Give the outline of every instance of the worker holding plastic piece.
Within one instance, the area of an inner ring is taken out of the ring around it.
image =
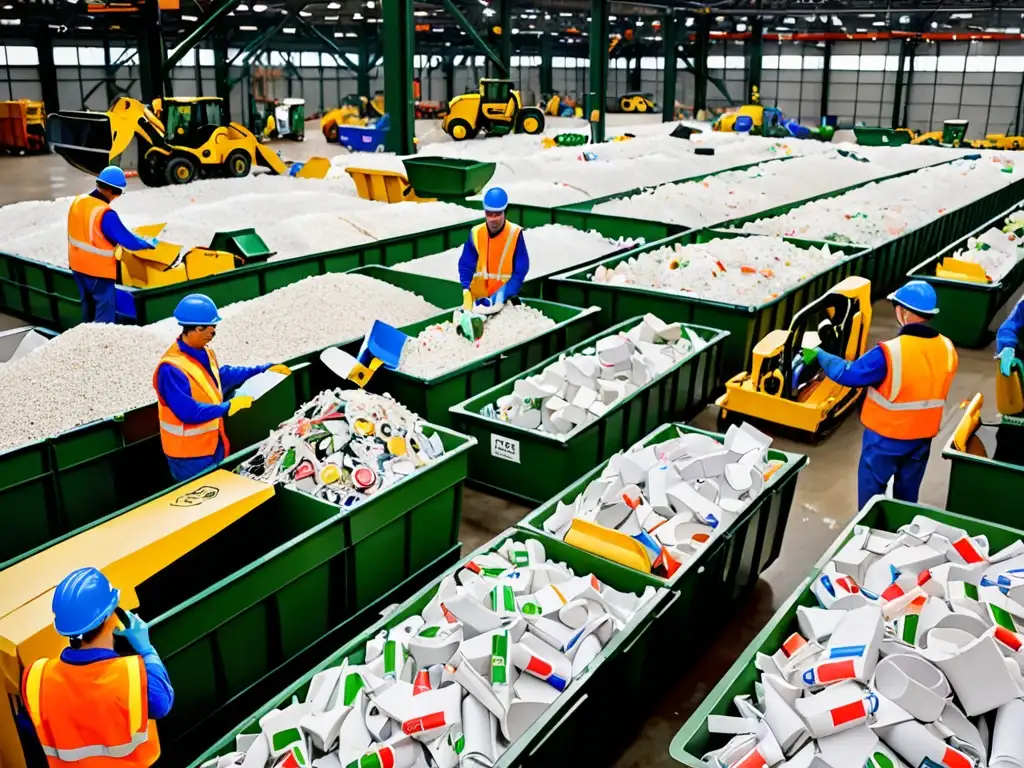
[[[879,344],[852,362],[817,348],[803,350],[804,363],[809,365],[816,360],[828,378],[846,387],[868,387],[860,418],[865,428],[858,471],[858,500],[861,508],[875,494],[884,494],[889,481],[893,479],[893,495],[898,500],[916,502],[928,460],[931,442],[939,431],[945,401],[958,365],[958,357],[952,342],[927,325],[927,321],[938,313],[936,294],[929,283],[915,279],[888,296],[893,303],[901,330],[896,338]]]
[[[124,172],[118,166],[108,166],[97,176],[95,189],[87,195],[80,195],[72,202],[68,215],[68,263],[80,293],[83,322],[115,323],[115,285],[117,269],[114,251],[117,245],[132,251],[147,250],[155,247],[156,241],[149,238],[140,238],[125,227],[110,204],[126,190],[127,182]]]
[[[1024,346],[1020,340],[1024,331],[1024,299],[1017,302],[1007,319],[999,326],[996,336],[996,357],[999,362],[999,376],[1004,377],[1011,377],[1015,369],[1019,372],[1024,370],[1020,351]],[[1024,465],[1024,427],[1019,424],[1020,414],[1007,413],[1002,416],[1017,417],[1012,419],[1003,419],[996,432],[996,443],[993,460],[1018,465]],[[997,384],[997,394],[1001,385]],[[1013,382],[1003,382],[1009,384]]]
[[[459,259],[459,278],[463,288],[463,309],[471,310],[475,302],[490,307],[507,303],[519,303],[518,295],[529,269],[529,257],[521,227],[507,220],[505,213],[509,202],[507,193],[499,187],[493,187],[485,193],[483,200],[486,222],[474,227]]]
[[[1004,376],[1010,376],[1013,368],[1013,361],[1020,358],[1016,351],[1021,347],[1021,335],[1024,330],[1024,298],[1016,303],[1016,305],[1005,321],[999,326],[996,336],[996,356],[1000,362],[1000,373]]]
[[[77,765],[117,765],[145,767],[154,764],[160,756],[159,744],[151,735],[150,721],[166,716],[173,706],[174,692],[165,666],[150,641],[147,623],[130,612],[116,611],[121,594],[97,568],[87,567],[73,571],[57,585],[52,601],[55,630],[69,640],[69,647],[63,650],[58,659],[38,659],[26,668],[22,682],[22,698],[50,767]],[[121,656],[115,651],[115,635],[126,638],[136,654]]]
[[[173,479],[183,481],[200,474],[219,463],[228,453],[230,448],[223,419],[251,406],[254,398],[240,394],[225,402],[224,393],[230,392],[254,376],[268,370],[287,375],[292,372],[285,365],[271,364],[251,367],[219,366],[215,353],[208,346],[216,334],[216,326],[221,321],[216,304],[203,294],[190,294],[180,301],[173,315],[182,328],[181,334],[164,354],[154,373],[153,384],[157,394],[161,441]]]

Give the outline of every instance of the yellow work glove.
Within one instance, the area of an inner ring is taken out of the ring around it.
[[[241,410],[246,409],[251,407],[254,401],[253,397],[246,395],[241,395],[233,398],[229,401],[229,405],[228,416],[233,416]]]
[[[463,297],[462,310],[468,311],[472,309],[473,305],[473,298],[471,292],[468,290],[463,290]]]
[[[275,364],[270,367],[267,371],[287,376],[291,375],[292,371],[289,367],[283,364]]]

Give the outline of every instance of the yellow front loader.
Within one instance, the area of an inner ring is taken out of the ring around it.
[[[241,124],[235,122],[225,123],[222,99],[212,97],[155,99],[152,109],[131,97],[119,97],[106,113],[83,111],[60,111],[48,117],[47,134],[53,149],[76,168],[95,176],[107,165],[114,164],[135,138],[140,141],[138,171],[140,180],[148,186],[184,184],[203,177],[245,177],[254,163],[281,175],[288,170],[277,154],[259,142],[256,136]]]

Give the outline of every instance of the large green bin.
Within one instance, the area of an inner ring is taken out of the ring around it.
[[[486,162],[463,158],[435,156],[413,156],[402,160],[409,183],[419,197],[454,198],[462,198],[479,193],[493,176],[496,166],[495,162]]]
[[[451,427],[453,421],[449,409],[460,402],[520,372],[586,338],[593,333],[598,311],[595,307],[583,308],[535,299],[525,299],[523,303],[542,312],[556,323],[554,327],[533,337],[430,379],[382,368],[377,370],[366,388],[370,391],[389,394],[430,423]],[[428,327],[451,319],[451,311],[430,319],[400,328],[407,335],[414,337]],[[352,344],[349,351],[357,349],[358,344]]]
[[[81,300],[79,291],[70,270],[0,251],[0,310],[28,321],[58,330],[64,330],[81,322]]]
[[[688,561],[669,579],[653,576],[659,583],[683,594],[684,613],[716,610],[714,606],[723,605],[736,600],[756,584],[760,575],[779,557],[799,473],[808,462],[807,456],[770,449],[768,458],[785,462],[731,526],[704,546],[700,554]],[[545,534],[542,524],[555,513],[558,502],[569,503],[585,490],[589,483],[600,476],[608,463],[604,462],[550,499],[518,524],[519,528]],[[642,439],[644,445],[665,441],[684,433],[704,434],[722,442],[724,436],[680,424],[665,424]],[[685,622],[676,627],[679,643],[691,633]]]
[[[654,644],[659,637],[675,639],[666,626],[667,612],[677,607],[676,597],[661,591],[621,630],[545,712],[495,763],[495,768],[511,768],[521,766],[608,765],[634,734],[645,716],[643,701],[653,705],[645,672],[652,658],[658,657]],[[436,593],[438,582],[424,589],[281,692],[228,733],[192,764],[193,768],[214,757],[234,752],[237,733],[259,733],[258,719],[276,707],[286,706],[294,695],[303,698],[314,675],[326,668],[339,665],[346,657],[353,663],[362,663],[366,642],[377,633],[420,613]],[[649,576],[597,558],[550,538],[520,530],[508,530],[461,560],[448,574],[456,573],[472,558],[499,548],[508,538],[520,542],[531,539],[541,540],[550,559],[566,563],[580,575],[592,574],[614,589],[640,594],[647,586],[657,587],[656,581]],[[625,700],[635,705],[625,709],[620,706]]]
[[[770,621],[736,660],[734,664],[674,737],[669,748],[673,759],[692,768],[708,768],[700,758],[704,754],[723,745],[729,737],[708,732],[707,720],[710,715],[734,715],[733,697],[754,693],[754,685],[761,675],[753,662],[758,652],[771,654],[781,648],[783,642],[792,632],[797,631],[796,612],[798,607],[820,607],[810,590],[811,584],[821,570],[852,535],[854,526],[861,525],[892,532],[909,523],[917,514],[924,514],[944,524],[966,529],[970,535],[986,535],[992,551],[996,551],[1024,537],[1023,531],[929,507],[890,500],[876,496],[855,518],[816,564],[807,578],[777,611]]]
[[[857,144],[865,146],[882,146],[897,147],[910,143],[914,135],[908,130],[887,128],[871,126],[854,126],[853,130],[856,136]]]
[[[1009,526],[1021,526],[1024,530],[1024,517],[1021,513],[1021,501],[1024,497],[1024,467],[981,456],[977,456],[956,450],[951,436],[943,448],[942,457],[950,462],[946,506],[950,511],[970,516],[977,519]]]
[[[831,250],[844,252],[848,257],[787,291],[777,298],[758,306],[743,306],[693,298],[680,293],[670,293],[649,288],[591,282],[597,264],[582,270],[563,273],[550,279],[550,294],[554,300],[579,306],[600,306],[602,323],[609,324],[650,312],[661,317],[727,330],[730,335],[725,341],[723,366],[727,377],[749,368],[754,345],[770,331],[787,327],[796,313],[847,276],[862,274],[864,252],[861,248],[829,244]],[[640,247],[600,263],[608,269],[636,255],[678,243],[686,245],[743,235],[730,231],[698,230]],[[821,246],[815,242],[784,238],[798,247]]]
[[[650,383],[614,404],[607,413],[564,440],[550,434],[524,428],[481,415],[481,409],[513,391],[516,381],[538,373],[564,355],[568,356],[594,346],[599,339],[630,330],[642,322],[643,317],[636,317],[601,332],[517,375],[451,408],[456,428],[476,438],[477,443],[470,455],[470,480],[473,485],[530,502],[541,502],[553,496],[577,478],[581,468],[592,467],[634,444],[654,428],[667,422],[689,418],[701,410],[723,382],[721,360],[726,332],[700,326],[687,326],[708,344],[677,363]]]
[[[1024,260],[1020,260],[999,282],[985,284],[941,278],[935,275],[936,269],[943,259],[954,256],[959,249],[966,248],[968,239],[982,234],[992,227],[1000,228],[1008,215],[1022,208],[1019,203],[975,229],[943,250],[912,268],[906,279],[918,279],[930,283],[936,291],[940,313],[929,323],[957,345],[970,348],[984,348],[994,338],[990,326],[1002,306],[1013,297],[1024,281]]]

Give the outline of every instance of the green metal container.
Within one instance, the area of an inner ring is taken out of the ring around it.
[[[81,301],[79,292],[70,270],[54,266],[0,251],[0,310],[33,323],[59,330],[65,330],[81,322]]]
[[[454,198],[463,198],[478,194],[492,177],[496,167],[495,162],[484,162],[462,158],[426,156],[414,156],[402,160],[409,183],[419,197]]]
[[[630,330],[642,322],[643,317],[635,317],[599,333],[519,374],[451,408],[456,428],[476,438],[477,443],[470,455],[470,479],[473,485],[530,502],[541,502],[555,495],[578,477],[581,468],[592,467],[634,444],[658,425],[691,417],[701,410],[723,382],[721,366],[723,343],[728,333],[700,326],[686,326],[708,343],[631,395],[618,401],[604,416],[586,425],[566,439],[483,416],[480,412],[483,407],[512,392],[516,381],[539,373],[563,355],[569,356],[594,346],[599,339]]]
[[[754,684],[761,677],[753,662],[757,652],[773,654],[792,632],[798,631],[796,612],[798,607],[820,607],[810,590],[811,584],[821,570],[851,536],[856,524],[891,532],[911,522],[915,515],[924,514],[944,524],[964,528],[971,535],[986,535],[994,552],[1024,537],[1023,531],[932,508],[876,497],[860,512],[817,563],[807,578],[777,611],[770,621],[738,658],[729,670],[672,740],[669,751],[673,759],[691,768],[707,768],[707,764],[700,760],[702,755],[725,744],[729,736],[709,733],[707,721],[709,715],[734,715],[733,697],[754,693]]]
[[[248,264],[266,261],[273,253],[262,238],[253,227],[244,229],[234,230],[215,233],[209,246],[211,250],[230,252],[242,258]]]
[[[175,688],[175,707],[158,725],[165,764],[182,766],[233,724],[377,618],[381,609],[422,587],[458,558],[463,484],[474,439],[428,425],[426,433],[438,432],[448,452],[442,458],[347,511],[281,486],[274,497],[139,586],[140,611],[151,620],[151,638],[162,657]],[[230,470],[255,452],[255,447],[231,457],[220,466]]]
[[[799,473],[807,464],[807,456],[770,449],[768,458],[785,462],[731,527],[705,545],[700,555],[688,561],[669,579],[651,576],[663,585],[683,594],[683,623],[676,627],[679,640],[692,634],[685,625],[686,615],[696,612],[721,610],[715,607],[734,601],[755,585],[761,573],[775,561],[780,553]],[[521,521],[517,527],[547,535],[542,526],[555,512],[559,501],[569,503],[585,490],[589,483],[600,476],[608,463],[604,462],[559,493]],[[684,433],[695,433],[710,436],[721,442],[725,436],[680,424],[665,424],[642,439],[644,445],[666,441]],[[699,577],[700,589],[694,589]]]
[[[725,330],[730,334],[724,343],[724,371],[727,377],[749,368],[754,345],[771,330],[787,327],[795,314],[847,276],[863,274],[864,249],[858,247],[829,244],[829,249],[847,254],[847,258],[761,306],[743,306],[693,298],[681,293],[670,293],[649,288],[598,283],[591,280],[597,265],[550,278],[550,296],[558,301],[579,306],[597,305],[601,310],[601,323],[608,324],[650,312],[658,316]],[[640,247],[605,261],[601,265],[610,268],[636,255],[676,244],[687,245],[707,242],[714,239],[745,235],[730,231],[698,230]],[[796,246],[806,248],[822,244],[790,238],[784,238]]]
[[[954,119],[944,121],[942,135],[942,144],[957,147],[962,143],[966,136],[969,124],[968,120]]]
[[[370,391],[389,394],[430,423],[451,427],[453,422],[449,409],[464,400],[515,375],[586,338],[593,333],[598,311],[593,306],[586,309],[535,299],[525,299],[523,303],[540,311],[555,322],[554,327],[521,343],[508,347],[436,377],[428,379],[382,368],[375,373],[366,388]],[[451,310],[433,318],[402,327],[402,331],[413,338],[431,325],[451,321]],[[333,377],[321,364],[316,363],[323,375]],[[348,350],[354,354],[359,344],[350,344]]]
[[[1024,527],[1024,519],[1021,515],[1020,501],[1024,496],[1024,467],[962,452],[954,448],[952,436],[943,448],[942,457],[950,462],[950,469],[946,505],[950,511],[1003,525]]]
[[[990,326],[1003,305],[1013,297],[1024,282],[1024,260],[1019,261],[999,282],[982,284],[937,277],[935,273],[938,266],[945,258],[954,256],[958,250],[966,248],[968,239],[982,234],[992,227],[1000,228],[1008,215],[1022,208],[1019,203],[970,232],[970,233],[914,267],[907,273],[907,279],[918,279],[930,283],[936,291],[940,312],[929,324],[953,341],[955,345],[971,348],[983,348],[991,342],[994,336]]]
[[[867,146],[885,146],[896,147],[908,144],[912,141],[913,136],[908,130],[868,126],[854,126],[853,130],[857,140],[857,144]]]
[[[675,639],[663,624],[676,597],[661,590],[611,641],[543,714],[495,763],[496,768],[511,768],[515,766],[606,765],[629,740],[643,721],[645,701],[654,704],[644,675],[647,663],[655,656],[654,644],[658,637]],[[352,663],[363,663],[366,642],[380,631],[420,613],[436,593],[438,582],[419,591],[385,619],[378,622],[286,688],[225,735],[192,764],[193,768],[214,757],[233,752],[237,734],[260,732],[258,720],[274,708],[286,706],[295,695],[302,700],[313,677],[321,670],[338,665],[346,658]],[[499,548],[508,538],[520,542],[532,539],[540,540],[550,558],[567,564],[579,575],[592,574],[612,588],[638,594],[648,587],[657,587],[655,579],[574,549],[552,539],[525,531],[508,530],[466,557],[446,574],[454,574],[473,558]],[[626,701],[634,705],[624,710],[619,704]]]

